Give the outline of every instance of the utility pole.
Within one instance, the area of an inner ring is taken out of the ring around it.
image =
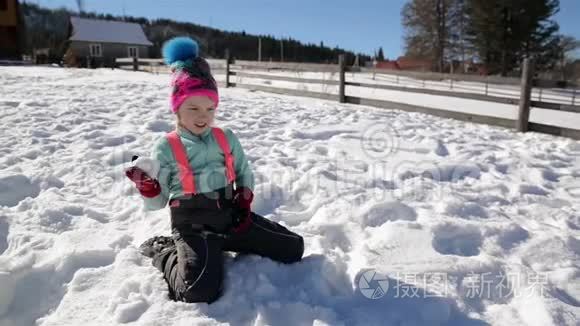
[[[122,5],[123,17],[123,21],[126,21],[127,20],[126,16],[127,18],[126,11],[126,5],[124,0],[123,1]]]
[[[284,62],[284,48],[283,39],[280,40],[281,46],[281,62]]]
[[[76,0],[77,6],[80,14],[82,14],[84,11],[84,0]]]

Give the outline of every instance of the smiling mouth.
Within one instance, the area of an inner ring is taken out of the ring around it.
[[[203,123],[205,124],[194,124],[195,126],[199,128],[203,128],[207,126],[207,124]]]

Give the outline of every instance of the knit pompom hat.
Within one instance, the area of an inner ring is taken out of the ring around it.
[[[209,65],[206,60],[199,56],[199,47],[196,41],[187,37],[176,37],[166,42],[163,47],[162,51],[165,63],[170,67],[172,75],[172,80],[171,84],[173,88],[171,96],[171,110],[176,113],[183,102],[190,96],[206,96],[212,100],[217,108],[219,101],[219,96],[216,82],[211,73]]]

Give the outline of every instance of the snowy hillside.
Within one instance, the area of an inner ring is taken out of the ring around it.
[[[236,131],[257,176],[255,211],[305,236],[305,259],[300,263],[288,266],[253,256],[234,257],[228,253],[225,295],[213,305],[170,302],[163,277],[137,249],[141,242],[154,235],[169,234],[168,211],[143,212],[141,200],[122,172],[132,155],[148,155],[156,139],[173,129],[174,119],[167,106],[169,76],[106,70],[77,70],[0,67],[0,326],[57,325],[511,325],[578,325],[580,306],[580,142],[532,133],[519,135],[510,130],[443,119],[424,115],[234,89],[222,89],[217,125]]]

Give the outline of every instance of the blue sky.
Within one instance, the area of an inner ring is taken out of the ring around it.
[[[318,43],[322,41],[329,46],[337,46],[358,52],[373,54],[375,49],[382,46],[386,57],[395,58],[403,53],[403,31],[401,26],[400,11],[406,0],[294,0],[288,1],[262,0],[140,0],[85,0],[85,10],[120,15],[124,12],[132,16],[152,18],[169,18],[180,21],[186,21],[231,31],[245,31],[252,34],[267,34],[279,37],[291,37],[300,41]],[[561,32],[580,39],[580,0],[561,0],[561,12],[555,17],[561,27]],[[27,0],[43,6],[76,8],[76,0]]]

